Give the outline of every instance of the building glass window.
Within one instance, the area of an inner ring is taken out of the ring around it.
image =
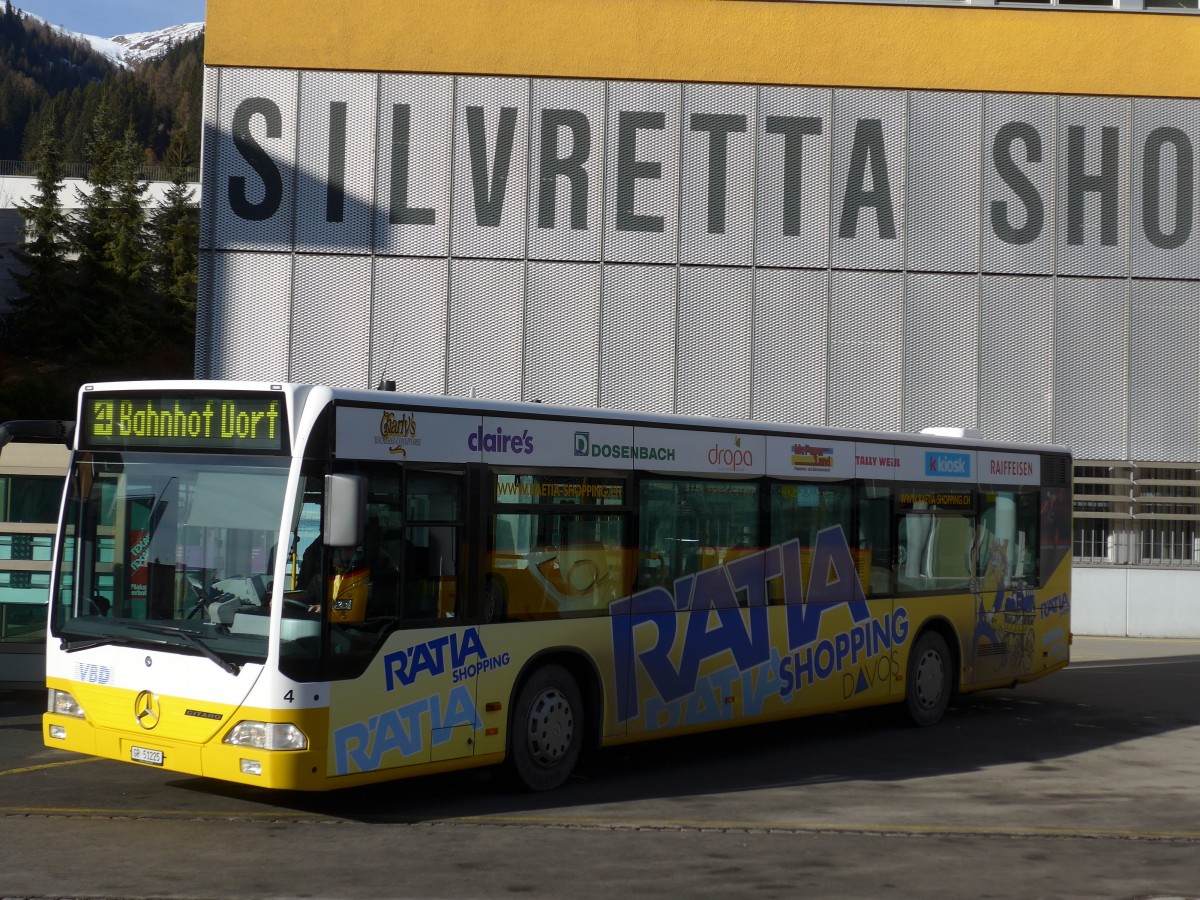
[[[19,523],[53,524],[57,522],[63,485],[62,477],[18,475],[0,476],[0,521]]]
[[[0,571],[0,643],[34,643],[45,640],[45,633],[50,577],[49,572],[13,571]]]

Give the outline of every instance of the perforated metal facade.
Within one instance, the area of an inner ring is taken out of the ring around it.
[[[1200,256],[1195,215],[1200,101],[1020,94],[223,68],[206,71],[203,236],[197,367],[200,377],[318,380],[360,387],[391,379],[402,389],[871,428],[977,427],[995,438],[1065,442],[1082,458],[1189,462],[1200,458]]]

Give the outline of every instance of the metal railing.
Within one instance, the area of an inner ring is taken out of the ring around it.
[[[187,182],[199,182],[200,167],[186,167],[182,169],[160,165],[140,167],[138,173],[139,181],[171,182],[179,172],[183,173]],[[38,174],[38,163],[29,161],[0,160],[0,177],[29,177],[36,178]],[[85,163],[65,163],[63,167],[63,176],[67,178],[87,180],[92,166]]]
[[[1073,495],[1073,556],[1076,562],[1093,565],[1200,568],[1200,468],[1159,463],[1076,461]]]

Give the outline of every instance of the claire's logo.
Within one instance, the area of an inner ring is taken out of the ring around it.
[[[473,452],[531,454],[534,450],[534,439],[527,429],[518,434],[505,433],[502,427],[498,427],[492,432],[485,432],[481,425],[475,431],[470,433],[467,438],[468,449]]]

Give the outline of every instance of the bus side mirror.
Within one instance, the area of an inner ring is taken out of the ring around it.
[[[366,480],[362,476],[347,474],[327,474],[325,478],[325,495],[323,531],[325,545],[333,547],[358,547],[363,543],[366,512]]]

